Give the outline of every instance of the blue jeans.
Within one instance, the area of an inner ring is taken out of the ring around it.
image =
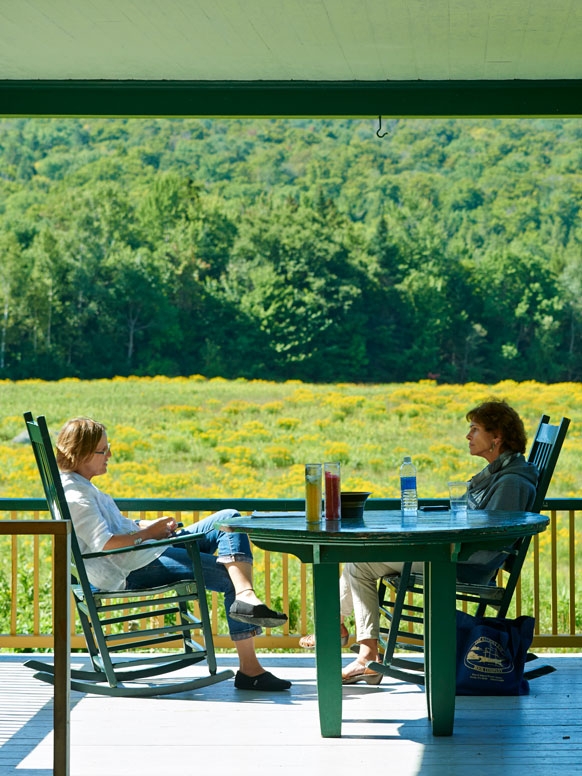
[[[227,570],[224,564],[235,562],[254,562],[247,534],[225,532],[214,527],[215,523],[226,518],[240,516],[236,510],[228,509],[217,512],[201,521],[183,529],[183,533],[203,534],[204,538],[199,543],[205,587],[209,590],[224,593],[224,603],[230,635],[233,641],[247,639],[260,634],[263,628],[231,619],[229,615],[230,608],[235,599],[235,590]],[[193,578],[193,570],[187,549],[178,545],[173,545],[154,561],[139,569],[132,571],[126,579],[126,589],[137,589],[171,584],[181,580]],[[218,550],[218,555],[213,554]]]

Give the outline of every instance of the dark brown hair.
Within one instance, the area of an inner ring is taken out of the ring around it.
[[[481,425],[490,433],[498,434],[502,440],[500,448],[501,452],[507,451],[525,453],[527,438],[523,422],[517,412],[504,401],[490,400],[480,404],[467,413],[466,418],[469,422],[473,421]]]
[[[75,471],[79,464],[91,457],[95,452],[106,430],[104,425],[86,417],[79,417],[67,421],[57,437],[57,464],[60,470],[66,472]]]

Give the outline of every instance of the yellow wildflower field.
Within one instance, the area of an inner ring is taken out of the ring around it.
[[[280,383],[258,380],[223,380],[194,376],[186,378],[119,378],[90,381],[67,379],[55,382],[33,380],[0,382],[0,497],[29,497],[42,495],[30,447],[18,439],[24,430],[23,411],[45,416],[54,435],[68,418],[85,414],[106,424],[113,454],[109,472],[95,484],[116,497],[303,497],[304,462],[341,460],[343,490],[370,490],[373,497],[399,497],[398,469],[404,455],[410,454],[417,465],[419,497],[445,497],[447,480],[469,478],[486,463],[468,455],[466,411],[486,398],[504,398],[519,411],[531,436],[542,412],[557,420],[564,415],[573,419],[548,497],[576,497],[582,493],[582,438],[578,421],[582,416],[582,385],[577,383],[550,384],[504,381],[497,384],[438,385],[433,381],[385,385],[351,384],[317,385],[291,381]]]

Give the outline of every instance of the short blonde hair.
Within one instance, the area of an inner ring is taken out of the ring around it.
[[[56,446],[57,450],[56,458],[59,469],[64,472],[76,471],[79,464],[91,457],[95,452],[106,430],[104,425],[86,417],[78,417],[67,421],[59,433]]]

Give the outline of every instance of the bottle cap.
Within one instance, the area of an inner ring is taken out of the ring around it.
[[[403,463],[411,463],[411,457],[409,456],[405,456],[403,460]]]

